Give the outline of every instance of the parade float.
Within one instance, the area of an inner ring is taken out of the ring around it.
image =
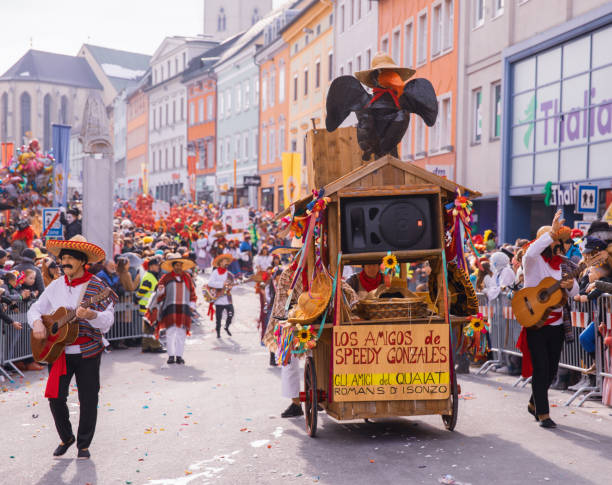
[[[422,415],[440,415],[446,429],[453,430],[457,422],[459,389],[453,360],[462,348],[480,349],[486,327],[473,318],[479,310],[476,295],[468,277],[465,250],[474,249],[470,228],[472,203],[469,199],[481,195],[397,157],[397,146],[408,126],[410,114],[415,113],[431,126],[437,117],[437,102],[433,88],[426,79],[407,80],[415,71],[395,66],[387,55],[376,56],[372,70],[335,79],[328,92],[326,130],[312,130],[307,134],[306,149],[310,196],[297,201],[277,216],[302,246],[292,262],[293,277],[284,315],[272,315],[279,322],[276,327],[278,363],[285,364],[292,358],[305,358],[304,389],[299,398],[305,403],[306,428],[310,436],[316,435],[319,405],[330,417],[340,421]],[[381,283],[375,289],[357,293],[357,301],[349,301],[342,277],[346,266],[379,266]],[[425,289],[408,290],[409,273],[414,267],[428,265],[431,270]],[[351,111],[357,112],[359,127],[337,128]],[[358,82],[374,89],[370,95]]]

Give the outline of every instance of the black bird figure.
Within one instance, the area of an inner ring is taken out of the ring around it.
[[[331,83],[326,102],[326,129],[332,133],[354,111],[357,117],[357,136],[359,145],[363,152],[362,160],[370,160],[372,153],[378,158],[388,154],[398,157],[397,147],[409,126],[410,112],[420,116],[429,127],[434,126],[438,112],[438,105],[434,88],[428,80],[421,78],[407,81],[416,71],[397,66],[391,57],[385,53],[378,53],[373,60],[371,69],[355,73],[355,77],[351,76],[340,76]],[[373,93],[369,94],[361,84],[372,87]]]

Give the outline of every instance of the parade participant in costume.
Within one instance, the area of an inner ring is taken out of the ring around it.
[[[378,288],[383,282],[383,276],[380,270],[380,264],[364,264],[361,272],[352,274],[347,280],[346,283],[357,293],[360,298],[362,298],[368,293]]]
[[[31,227],[30,222],[27,218],[18,219],[17,226],[17,230],[13,234],[11,239],[13,251],[12,255],[13,257],[20,256],[23,250],[27,248],[32,248],[33,241],[35,237],[35,233]]]
[[[233,281],[233,275],[228,271],[228,267],[234,259],[230,254],[221,254],[214,259],[213,264],[213,270],[207,286],[214,299],[214,311],[216,318],[216,326],[217,338],[220,338],[221,325],[224,311],[227,312],[226,322],[224,327],[227,334],[231,336],[230,328],[234,314],[234,309],[232,301],[231,288]]]
[[[63,267],[65,276],[52,281],[39,298],[28,311],[28,322],[33,330],[33,336],[38,339],[46,338],[47,331],[41,320],[42,316],[51,314],[61,307],[75,308],[79,326],[78,338],[66,348],[50,368],[45,395],[49,400],[51,410],[61,442],[54,452],[53,456],[62,456],[76,440],[78,449],[78,458],[85,459],[90,457],[89,447],[94,435],[97,418],[98,395],[100,387],[100,361],[103,348],[103,334],[109,330],[114,321],[114,304],[117,298],[112,292],[108,298],[86,308],[80,305],[81,301],[94,297],[107,288],[101,280],[87,271],[86,264],[92,264],[105,259],[105,253],[100,247],[88,242],[80,235],[68,240],[51,240],[47,242],[47,250],[57,257]],[[69,385],[74,374],[76,378],[80,408],[79,426],[76,439],[72,431],[67,404]]]
[[[144,263],[145,274],[144,274],[136,295],[138,299],[139,309],[140,314],[144,317],[147,311],[148,306],[152,296],[157,288],[161,272],[160,260],[155,257]],[[154,336],[154,328],[150,325],[156,322],[149,322],[143,317],[143,325],[142,352],[163,353],[167,351]]]
[[[563,317],[563,308],[559,307],[552,310],[543,326],[539,327],[535,326],[522,329],[517,345],[523,352],[523,376],[528,375],[530,364],[532,368],[532,393],[528,405],[528,412],[535,416],[543,428],[556,428],[555,422],[550,418],[549,411],[548,389],[556,377],[564,338]],[[538,231],[536,240],[532,242],[526,251],[523,258],[524,276],[524,287],[536,287],[545,277],[551,277],[560,282],[560,286],[565,289],[571,298],[578,293],[578,286],[575,280],[568,278],[562,272],[562,264],[564,260],[560,254],[562,244],[557,240],[563,224],[562,211],[558,210],[555,215],[551,226],[543,226]]]
[[[162,264],[161,269],[167,272],[159,281],[156,298],[159,307],[158,316],[157,338],[161,329],[166,329],[167,348],[169,355],[167,364],[184,364],[183,354],[186,335],[190,333],[192,315],[196,308],[197,297],[193,281],[187,272],[196,265],[192,260],[181,258],[177,253],[170,253]]]
[[[82,234],[82,222],[78,219],[80,212],[77,208],[71,208],[66,211],[63,207],[60,216],[60,222],[64,227],[64,235],[66,239],[70,239],[75,236]],[[63,214],[65,210],[66,214]]]

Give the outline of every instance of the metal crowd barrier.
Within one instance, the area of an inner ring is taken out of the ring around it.
[[[579,372],[586,375],[591,374],[595,375],[595,385],[581,385],[563,405],[568,406],[575,400],[582,396],[578,403],[580,407],[588,398],[601,397],[605,377],[611,381],[605,384],[609,394],[612,394],[612,358],[610,349],[604,346],[605,335],[612,336],[612,295],[603,295],[597,301],[582,303],[574,301],[570,302],[572,330],[574,334],[574,341],[563,346],[559,367]],[[486,362],[476,374],[482,375],[503,365],[503,355],[522,357],[521,352],[515,347],[521,328],[512,311],[510,298],[504,293],[490,303],[485,294],[478,294],[479,310],[488,320],[490,327],[491,350],[495,355],[494,359]],[[588,354],[579,342],[579,336],[591,322],[595,322],[595,354]],[[532,380],[520,377],[513,385],[523,387]],[[602,335],[598,329],[601,322],[605,325],[606,334]]]
[[[23,328],[19,331],[11,325],[0,323],[0,373],[13,382],[12,378],[5,368],[6,365],[23,377],[23,373],[15,366],[15,362],[32,357],[32,353],[30,345],[30,328],[27,322],[28,303],[18,302],[16,308],[9,309],[6,313],[13,321],[21,322]],[[121,296],[114,309],[115,321],[109,332],[104,337],[109,341],[130,338],[138,338],[143,336],[142,325],[142,318],[138,309],[138,305],[135,301],[132,292]]]

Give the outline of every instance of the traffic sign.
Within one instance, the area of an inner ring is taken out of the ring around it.
[[[598,206],[598,187],[591,185],[578,185],[578,192],[576,212],[579,213],[596,213]]]
[[[59,208],[43,208],[43,233],[46,233],[46,238],[63,238],[63,227],[60,221]]]

